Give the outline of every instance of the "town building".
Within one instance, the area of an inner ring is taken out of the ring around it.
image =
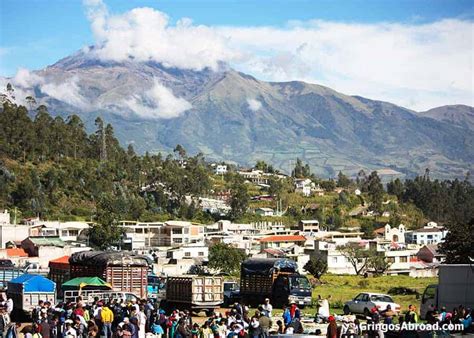
[[[319,221],[317,220],[300,220],[298,224],[298,230],[305,233],[310,233],[319,232]]]
[[[299,235],[273,235],[265,237],[259,239],[260,244],[261,248],[261,252],[268,248],[286,248],[291,246],[296,245],[303,247],[306,241],[306,237]]]
[[[387,223],[385,226],[374,230],[374,234],[376,235],[376,238],[399,243],[405,243],[405,239],[406,227],[402,224],[401,224],[397,227],[391,227],[391,225]]]
[[[301,193],[304,196],[310,196],[312,190],[315,186],[313,182],[309,179],[296,179],[295,178],[294,183],[295,192]]]
[[[9,225],[10,223],[10,214],[8,210],[3,210],[5,211],[0,212],[0,225]]]
[[[263,208],[256,208],[255,210],[255,214],[262,216],[274,216],[274,210],[271,208],[261,207]]]
[[[155,247],[160,246],[161,242],[161,230],[164,225],[164,222],[143,222],[127,221],[123,221],[119,223],[124,229],[124,236],[122,239],[122,249],[133,250],[144,248]]]
[[[427,244],[429,245],[425,245],[421,248],[419,250],[416,255],[419,260],[428,263],[439,263],[437,264],[444,262],[445,258],[445,255],[439,252],[438,248],[438,244]]]
[[[215,166],[215,171],[214,171],[216,175],[225,175],[227,172],[227,165],[219,164]]]
[[[409,243],[414,243],[419,245],[430,244],[437,244],[443,242],[446,235],[448,231],[446,228],[438,226],[435,222],[429,222],[424,228],[418,229],[412,231],[406,232],[406,241]]]

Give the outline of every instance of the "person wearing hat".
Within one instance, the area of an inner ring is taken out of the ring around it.
[[[330,315],[328,318],[328,322],[329,322],[327,329],[327,338],[337,338],[337,326],[336,321],[334,316]]]
[[[77,333],[75,329],[73,327],[73,321],[70,319],[69,319],[65,321],[65,325],[64,338],[77,338]]]

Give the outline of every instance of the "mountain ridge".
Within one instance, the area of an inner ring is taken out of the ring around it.
[[[356,95],[349,96],[325,86],[298,81],[278,82],[261,81],[250,75],[236,71],[223,64],[216,70],[207,69],[196,71],[165,67],[154,62],[137,63],[133,61],[121,62],[107,62],[91,59],[82,51],[32,73],[59,88],[63,82],[68,89],[77,88],[78,105],[61,97],[52,91],[44,93],[44,84],[36,84],[31,87],[54,115],[77,113],[90,129],[97,114],[112,123],[121,142],[133,144],[138,151],[170,152],[176,144],[181,144],[191,152],[201,152],[207,157],[217,161],[224,160],[251,166],[258,158],[269,161],[279,168],[288,171],[292,161],[299,157],[308,162],[316,174],[333,177],[340,170],[353,175],[361,169],[368,170],[390,168],[400,172],[400,176],[414,176],[429,168],[434,177],[463,177],[467,171],[473,169],[474,157],[474,124],[466,123],[471,116],[462,108],[462,120],[446,118],[442,112],[460,109],[438,107],[425,112],[418,112],[387,102],[373,100]],[[161,110],[164,118],[148,118],[145,113]],[[168,109],[184,104],[183,111],[175,117]],[[166,97],[170,106],[162,109]],[[133,110],[142,109],[143,116]]]

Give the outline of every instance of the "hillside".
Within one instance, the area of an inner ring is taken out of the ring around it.
[[[426,167],[430,169],[433,177],[464,177],[466,171],[474,169],[474,136],[471,130],[461,126],[458,120],[448,119],[417,113],[390,103],[345,95],[326,87],[302,82],[275,83],[260,81],[248,75],[237,72],[222,65],[219,71],[206,70],[196,71],[168,68],[154,62],[138,63],[132,61],[120,63],[106,62],[90,59],[86,54],[79,52],[31,75],[42,80],[31,81],[22,89],[33,89],[38,102],[45,103],[53,114],[67,115],[77,113],[91,131],[97,114],[113,125],[121,144],[133,144],[136,150],[142,153],[170,152],[176,144],[181,144],[192,153],[202,152],[209,159],[231,161],[245,165],[252,164],[258,159],[263,159],[286,171],[298,156],[309,163],[313,172],[324,177],[334,176],[340,170],[353,175],[360,170],[385,169],[396,176],[412,176],[423,173]]]
[[[444,106],[431,109],[425,112],[422,112],[421,115],[425,116],[441,121],[445,121],[461,127],[467,128],[474,131],[474,107],[463,105],[450,105],[448,106]]]

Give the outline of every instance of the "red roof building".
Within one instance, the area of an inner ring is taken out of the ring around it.
[[[274,235],[266,237],[260,239],[261,247],[262,251],[268,248],[283,248],[288,247],[294,245],[304,245],[305,241],[306,241],[306,237],[299,235]]]

